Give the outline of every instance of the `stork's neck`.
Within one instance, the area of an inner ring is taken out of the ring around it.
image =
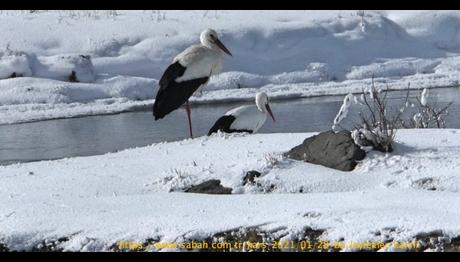
[[[265,105],[263,105],[260,101],[256,101],[256,106],[259,111],[263,113],[267,113],[267,111],[265,107]]]

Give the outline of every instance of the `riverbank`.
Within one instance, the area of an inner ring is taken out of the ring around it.
[[[439,236],[451,241],[460,235],[458,193],[460,189],[460,133],[457,129],[398,130],[395,151],[390,154],[372,152],[351,172],[342,172],[319,166],[284,159],[281,154],[315,133],[237,135],[220,135],[152,145],[104,155],[0,166],[0,198],[7,200],[0,202],[0,242],[7,250],[30,250],[45,243],[55,243],[57,249],[65,251],[87,251],[116,250],[115,246],[121,241],[139,243],[207,241],[214,236],[239,229],[255,229],[261,233],[249,239],[253,242],[265,234],[267,238],[283,241],[297,241],[308,239],[318,241],[337,241],[361,243],[368,241],[389,243],[394,240],[408,244],[415,239]],[[181,192],[186,188],[210,179],[219,179],[224,187],[232,188],[232,195],[206,195]],[[255,183],[243,185],[243,178],[249,170],[256,170],[262,173]],[[309,231],[313,237],[305,238]]]

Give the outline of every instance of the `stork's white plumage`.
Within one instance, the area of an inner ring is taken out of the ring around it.
[[[197,89],[205,85],[211,76],[220,73],[222,69],[223,59],[224,53],[231,54],[218,38],[216,32],[210,28],[201,33],[200,38],[201,44],[194,45],[186,49],[175,57],[172,64],[167,68],[159,82],[160,87],[157,94],[153,108],[153,114],[156,120],[160,119],[181,106],[186,103],[187,114],[189,123],[190,132],[190,136],[193,137],[191,122],[190,109],[188,100]]]
[[[181,82],[197,78],[208,77],[212,75],[216,75],[222,71],[223,59],[223,53],[224,51],[215,45],[210,45],[206,37],[206,31],[202,33],[201,40],[201,44],[192,46],[188,48],[179,54],[174,58],[173,62],[179,62],[182,66],[186,68],[184,74],[180,77],[176,79],[177,82]]]
[[[218,119],[214,125],[209,131],[208,135],[220,131],[228,133],[237,132],[242,132],[255,133],[262,127],[265,122],[268,114],[275,122],[275,119],[270,108],[268,96],[264,92],[256,93],[255,105],[243,106],[238,107],[228,111],[225,115]]]

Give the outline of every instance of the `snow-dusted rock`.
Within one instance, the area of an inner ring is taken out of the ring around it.
[[[184,192],[191,193],[195,193],[214,194],[231,194],[232,190],[231,188],[227,188],[222,186],[220,180],[219,180],[211,179],[213,180],[206,181],[197,185],[192,186]]]
[[[247,172],[243,179],[243,185],[248,184],[253,184],[255,179],[256,178],[261,176],[261,173],[257,171],[253,170]]]
[[[287,154],[288,157],[293,159],[300,160],[314,164],[317,164],[344,171],[350,171],[354,169],[357,164],[357,160],[362,160],[366,155],[365,151],[355,144],[348,131],[344,130],[335,134],[333,131],[324,132],[312,137],[306,138],[302,144],[291,149]]]

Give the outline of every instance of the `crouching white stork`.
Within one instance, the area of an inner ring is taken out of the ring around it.
[[[175,57],[172,64],[165,71],[159,82],[159,87],[153,108],[153,113],[155,120],[160,119],[181,106],[186,102],[186,108],[189,126],[190,136],[193,138],[191,119],[191,112],[188,100],[197,89],[205,85],[211,76],[220,73],[222,68],[224,52],[232,57],[230,52],[218,38],[215,30],[207,29],[201,33],[200,38],[201,44],[194,45],[186,49]]]
[[[256,94],[255,101],[255,105],[245,106],[241,106],[228,111],[225,115],[218,119],[211,129],[209,130],[208,135],[210,135],[220,130],[227,133],[240,132],[256,133],[264,124],[268,115],[275,121],[273,114],[269,105],[269,101],[268,97],[265,92],[261,92]]]

